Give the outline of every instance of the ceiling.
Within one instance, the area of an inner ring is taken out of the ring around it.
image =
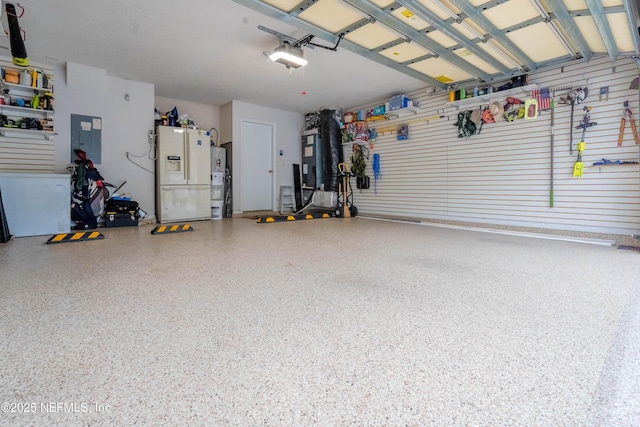
[[[218,106],[237,100],[301,113],[327,106],[349,107],[367,104],[393,95],[427,86],[443,89],[476,81],[499,81],[534,70],[605,55],[613,60],[623,56],[639,57],[638,18],[638,0],[240,0],[184,0],[180,2],[161,0],[61,0],[55,1],[25,0],[17,3],[25,9],[19,21],[26,36],[25,43],[30,61],[50,64],[72,62],[102,68],[110,75],[155,84],[156,95]],[[300,41],[309,65],[293,71],[268,60],[267,55],[284,39]],[[5,37],[0,44],[6,48],[10,44]],[[4,10],[1,23],[8,29]]]

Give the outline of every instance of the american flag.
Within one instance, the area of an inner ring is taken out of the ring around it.
[[[551,108],[551,104],[550,89],[548,88],[541,88],[539,89],[535,89],[531,91],[531,96],[536,99],[538,103],[538,110],[541,111],[548,110]]]

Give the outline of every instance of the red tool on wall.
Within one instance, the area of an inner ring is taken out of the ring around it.
[[[635,122],[632,115],[632,112],[629,106],[629,102],[625,100],[624,104],[624,108],[622,116],[619,135],[618,142],[618,147],[622,146],[623,139],[626,122],[627,120],[630,122],[632,131],[634,136],[635,144],[640,144],[640,140]]]

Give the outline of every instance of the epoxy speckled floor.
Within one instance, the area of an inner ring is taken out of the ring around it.
[[[640,426],[640,254],[585,244],[355,218],[261,224],[237,217],[232,220],[193,222],[194,232],[151,236],[152,226],[102,230],[106,240],[46,245],[47,236],[16,239],[0,246],[0,403],[0,425],[72,425],[361,426],[610,426]]]

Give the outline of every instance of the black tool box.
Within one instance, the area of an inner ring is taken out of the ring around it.
[[[139,217],[139,208],[137,202],[129,200],[118,200],[111,199],[106,202],[105,211],[105,227],[114,227],[137,226]]]

